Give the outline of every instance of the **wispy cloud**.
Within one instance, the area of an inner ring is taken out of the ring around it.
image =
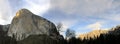
[[[42,16],[42,14],[50,8],[50,3],[49,5],[50,1],[51,0],[41,0],[37,1],[29,0],[18,0],[20,1],[16,0],[0,0],[0,22],[1,20],[0,24],[7,24],[11,23],[11,21],[13,17],[14,15],[15,17],[15,15],[18,10],[22,8],[26,8],[33,12],[35,14]]]
[[[111,8],[113,0],[52,0],[52,2],[50,3],[52,3],[54,7],[58,8],[63,11],[69,14],[74,14],[78,13],[79,14],[93,15],[95,13],[103,12],[104,11]],[[84,16],[85,16],[86,15],[84,15]]]
[[[13,14],[11,12],[11,8],[9,4],[8,0],[0,0],[0,24],[5,24],[9,23],[10,19],[10,15]]]
[[[97,30],[101,29],[102,25],[102,23],[100,22],[96,22],[92,24],[89,24],[86,28],[90,29]]]
[[[119,4],[120,1],[114,0],[51,0],[52,7],[56,9],[60,9],[58,10],[63,12],[64,13],[66,13],[64,14],[72,17],[69,18],[72,18],[75,20],[78,22],[79,22],[78,25],[83,19],[85,20],[89,20],[84,22],[89,22],[87,21],[91,22],[95,22],[99,21],[102,22],[107,22],[105,23],[107,24],[102,25],[101,23],[95,23],[98,25],[98,29],[100,27],[105,27],[103,26],[108,24],[107,23],[112,22],[114,22],[111,26],[110,24],[111,27],[114,23],[116,26],[115,22],[117,22],[120,20],[119,18],[120,14],[119,11],[120,13],[119,9],[120,11],[120,2]],[[74,17],[76,16],[74,15],[78,16],[79,17]],[[77,18],[78,19],[75,19],[73,18]],[[116,23],[119,24],[120,24],[120,23]],[[74,16],[72,16],[73,14]],[[66,20],[68,20],[67,18]],[[85,23],[84,25],[86,25]],[[96,28],[95,26],[94,28]]]

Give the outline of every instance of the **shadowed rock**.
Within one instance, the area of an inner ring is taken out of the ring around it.
[[[64,44],[64,40],[56,39],[58,38],[53,38],[49,36],[45,35],[31,35],[27,37],[27,38],[20,41],[19,40],[17,44]]]

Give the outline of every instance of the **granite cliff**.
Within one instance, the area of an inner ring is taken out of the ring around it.
[[[43,34],[41,35],[55,36],[59,36],[59,32],[57,31],[56,27],[53,23],[46,19],[42,17],[36,15],[29,11],[30,10],[24,9],[22,9],[17,12],[15,17],[14,17],[10,26],[7,35],[8,33],[8,36],[15,38],[17,41],[22,40],[25,38],[26,38],[31,35],[38,35]]]

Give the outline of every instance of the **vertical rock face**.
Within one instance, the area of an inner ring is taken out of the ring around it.
[[[46,19],[39,16],[33,14],[33,13],[26,9],[23,9],[19,10],[16,14],[16,15],[13,19],[8,31],[8,36],[10,36],[16,39],[17,41],[22,40],[30,35],[40,35],[38,34],[50,35],[54,36],[55,35],[59,35],[59,33],[56,28],[54,24],[51,22],[47,20]]]

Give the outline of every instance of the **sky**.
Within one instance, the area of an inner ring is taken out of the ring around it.
[[[87,33],[93,30],[100,30],[98,29],[105,30],[109,30],[109,29],[118,25],[120,25],[120,0],[0,0],[0,24],[4,25],[6,24],[10,24],[17,11],[23,8],[25,8],[29,10],[35,14],[43,17],[49,20],[55,24],[56,26],[58,23],[62,23],[63,25],[63,26],[61,34],[65,35],[65,33],[66,29],[70,29],[75,30],[75,31],[77,35],[80,34]]]

